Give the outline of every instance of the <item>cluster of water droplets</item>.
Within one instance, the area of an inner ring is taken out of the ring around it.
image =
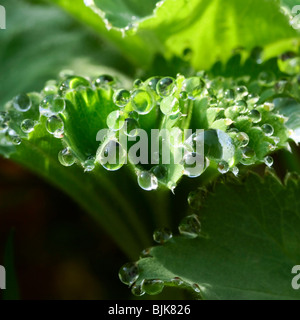
[[[198,177],[210,166],[214,166],[222,175],[229,171],[238,176],[240,165],[251,165],[262,162],[271,167],[273,163],[270,153],[285,145],[289,137],[282,141],[286,134],[285,119],[274,109],[273,96],[285,94],[286,87],[291,83],[300,83],[296,75],[291,75],[291,79],[277,79],[273,73],[268,71],[261,72],[256,79],[249,81],[249,77],[237,79],[218,77],[211,78],[204,72],[200,72],[194,77],[186,78],[180,74],[175,77],[152,77],[144,81],[136,79],[130,88],[121,88],[114,77],[105,74],[95,78],[90,78],[73,75],[71,71],[65,71],[60,74],[60,79],[48,81],[40,94],[20,94],[7,104],[0,114],[0,143],[5,146],[20,145],[23,138],[27,139],[34,130],[37,125],[44,125],[47,132],[54,138],[62,140],[62,149],[58,155],[59,162],[67,167],[77,163],[87,172],[93,171],[98,162],[105,170],[114,171],[119,169],[130,160],[128,147],[124,145],[120,137],[122,132],[131,142],[135,139],[144,125],[156,119],[155,126],[171,128],[170,147],[174,147],[174,153],[182,154],[181,166],[182,174],[192,178]],[[70,105],[79,103],[80,95],[87,102],[91,92],[96,94],[98,90],[107,90],[111,95],[114,107],[105,120],[108,131],[101,141],[97,151],[86,153],[76,150],[65,136],[68,127],[66,121],[72,122],[72,118],[68,111]],[[171,166],[162,162],[162,155],[160,151],[155,156],[158,162],[150,166],[136,165],[137,182],[143,190],[156,190],[161,183],[173,190],[177,181],[173,180]],[[181,127],[191,116],[197,120],[196,124],[205,132],[195,133],[186,137]],[[281,57],[278,64],[292,74],[300,66],[295,57]],[[77,93],[77,97],[70,101],[69,92]],[[267,98],[262,98],[268,92]]]
[[[169,284],[177,286],[182,286],[189,287],[197,293],[201,292],[199,284],[194,283],[190,283],[177,276],[171,279],[142,279],[142,273],[138,262],[130,262],[132,263],[127,263],[122,266],[119,271],[119,277],[122,282],[130,287],[133,294],[137,296],[141,296],[145,294],[154,295],[161,293],[165,285]],[[180,223],[178,228],[180,235],[188,239],[194,239],[201,236],[201,224],[197,215],[195,213],[184,218]],[[171,231],[167,228],[160,228],[154,231],[153,236],[154,241],[159,244],[162,245],[169,241],[172,241],[173,235]],[[151,252],[152,248],[149,248],[142,251],[140,255],[140,259],[150,258],[152,257]]]

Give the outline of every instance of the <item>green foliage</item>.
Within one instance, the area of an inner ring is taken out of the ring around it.
[[[139,260],[138,265],[140,272],[136,285],[142,284],[144,280],[158,279],[163,280],[166,286],[179,286],[191,289],[202,299],[265,299],[269,300],[286,299],[299,299],[299,293],[291,287],[291,267],[299,263],[300,240],[298,231],[300,222],[299,209],[299,196],[300,188],[298,176],[288,176],[283,184],[269,172],[263,180],[253,173],[241,181],[228,179],[225,183],[217,183],[212,190],[203,197],[203,189],[191,194],[194,212],[200,215],[201,227],[201,234],[196,238],[192,239],[182,235],[174,237],[163,245],[151,248],[148,252],[148,257]]]
[[[150,235],[156,227],[171,227],[181,217],[189,213],[180,229],[182,235],[174,237],[166,228],[155,231],[155,241],[166,244],[142,253],[147,257],[138,261],[139,275],[135,263],[122,267],[120,279],[130,285],[133,293],[158,294],[165,285],[192,288],[202,299],[296,299],[298,294],[290,288],[290,269],[297,263],[300,239],[295,231],[299,224],[298,209],[299,177],[289,178],[284,186],[271,174],[262,180],[252,173],[246,180],[242,175],[255,165],[264,164],[271,167],[273,163],[272,153],[282,149],[290,150],[290,142],[300,142],[299,81],[300,59],[298,55],[299,33],[289,25],[289,12],[280,10],[279,1],[259,0],[246,1],[230,0],[224,4],[216,0],[173,0],[157,1],[117,0],[72,1],[62,0],[17,2],[12,0],[6,5],[10,26],[1,36],[0,61],[3,67],[0,76],[0,155],[21,163],[56,185],[72,197],[103,226],[129,258],[135,259],[138,252],[151,244]],[[130,159],[126,165],[125,160],[141,128],[149,135],[152,129],[170,129],[171,164],[163,164],[159,153],[159,164],[136,164]],[[201,170],[193,173],[187,159],[196,155],[198,141],[203,141],[204,164]],[[218,176],[232,173],[237,176],[242,171],[240,180],[218,182],[213,190],[204,187]],[[108,166],[101,160],[114,147],[120,151],[116,164]],[[203,232],[199,233],[200,226],[197,215],[190,215],[185,195],[199,187],[188,199],[195,214],[199,214]],[[194,133],[189,139],[184,129],[203,129],[202,133]],[[91,30],[80,25],[52,3],[62,8]],[[133,138],[128,145],[123,145],[123,135]],[[185,157],[178,163],[171,162],[183,152]],[[96,138],[100,129],[108,129],[104,136]],[[283,1],[291,9],[294,1]],[[127,270],[135,276],[128,280]],[[20,28],[19,20],[27,22]],[[183,176],[193,177],[188,182]]]

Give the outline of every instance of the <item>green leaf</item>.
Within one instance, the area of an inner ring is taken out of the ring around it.
[[[140,284],[143,280],[159,279],[164,281],[166,285],[175,286],[181,279],[185,288],[196,289],[200,298],[207,299],[300,299],[300,293],[292,288],[291,283],[293,276],[291,272],[293,266],[299,264],[300,258],[300,237],[299,233],[300,221],[299,209],[300,205],[300,181],[298,176],[287,178],[284,186],[273,174],[267,175],[263,180],[256,175],[251,174],[242,182],[235,181],[217,184],[213,192],[209,192],[206,199],[197,198],[193,200],[198,201],[197,211],[200,215],[202,226],[202,233],[196,239],[190,239],[182,235],[173,238],[161,246],[153,247],[148,254],[150,257],[139,260],[138,264],[140,272],[136,285]],[[172,281],[176,277],[181,277]]]
[[[249,0],[245,1],[233,0],[227,1],[225,5],[218,0],[194,0],[187,2],[183,0],[148,1],[147,6],[137,1],[124,0],[114,1],[98,0],[96,1],[86,1],[87,6],[93,10],[100,18],[97,24],[94,15],[92,25],[106,37],[111,37],[112,41],[123,49],[128,51],[137,64],[143,63],[144,68],[152,62],[157,55],[162,55],[168,60],[175,56],[187,59],[196,70],[203,68],[207,69],[218,60],[226,61],[231,55],[233,50],[237,48],[243,48],[248,51],[255,47],[261,47],[265,49],[262,58],[268,59],[289,50],[297,51],[298,33],[289,25],[287,17],[280,11],[279,1],[257,0]],[[53,0],[88,23],[88,14],[82,15],[81,11],[82,2],[78,1],[68,5],[64,0]],[[110,31],[103,31],[104,22]],[[135,49],[135,56],[131,55]],[[118,38],[116,31],[120,33]],[[121,35],[126,35],[123,39]]]
[[[147,18],[152,15],[155,7],[158,0],[150,0],[142,2],[138,0],[118,0],[114,1],[104,0],[95,0],[93,5],[90,6],[104,19],[108,20],[107,24],[108,23],[117,28],[124,28],[128,26],[133,23],[139,22]],[[86,1],[86,3],[93,2],[91,1]]]

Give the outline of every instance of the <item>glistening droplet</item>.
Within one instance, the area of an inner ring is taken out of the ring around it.
[[[137,113],[142,114],[146,114],[150,112],[154,106],[154,100],[150,93],[147,91],[140,89],[134,90],[131,96],[131,103],[133,108]]]
[[[95,167],[95,157],[93,156],[91,156],[87,158],[82,165],[84,169],[84,172],[88,172],[92,171]]]
[[[264,162],[268,167],[272,167],[274,161],[272,157],[271,156],[267,156],[264,158]]]
[[[29,133],[33,131],[34,130],[35,122],[34,120],[30,119],[26,119],[24,120],[23,120],[20,126],[21,130],[25,133]]]
[[[160,228],[156,230],[155,230],[153,234],[153,237],[154,241],[160,244],[163,244],[168,241],[173,237],[172,232],[167,228]]]
[[[116,106],[117,105],[119,107],[123,107],[129,102],[130,98],[130,93],[129,91],[124,89],[120,89],[114,93],[113,100]]]
[[[199,236],[201,232],[201,224],[197,215],[193,214],[186,217],[181,221],[178,228],[181,235],[191,238],[195,238]]]
[[[73,154],[69,148],[64,148],[66,149],[61,150],[58,155],[58,159],[60,163],[64,166],[68,167],[73,165],[74,164],[76,159],[75,158]]]
[[[150,172],[148,171],[142,171],[138,173],[138,183],[140,187],[144,190],[148,191],[157,189],[158,185],[158,180],[156,176]]]
[[[176,89],[176,86],[175,81],[173,78],[169,77],[165,77],[158,81],[156,88],[157,93],[162,97],[165,97],[170,95],[173,94]]]
[[[125,284],[130,286],[138,279],[139,275],[139,269],[137,264],[135,263],[126,263],[120,268],[119,273],[119,279]]]
[[[114,171],[118,170],[123,166],[127,159],[127,154],[123,147],[122,146],[117,140],[113,139],[112,139],[107,142],[104,142],[104,144],[100,146],[97,152],[96,160],[107,170],[110,171]]]
[[[145,292],[142,287],[142,283],[140,284],[136,284],[136,283],[132,285],[131,290],[132,294],[136,296],[141,296],[145,294]]]
[[[249,116],[253,123],[258,123],[260,122],[262,118],[261,114],[258,110],[254,109],[249,112]]]
[[[164,287],[164,281],[157,279],[147,279],[143,281],[142,288],[147,294],[152,295],[156,295],[162,292],[162,291]]]
[[[220,161],[218,164],[218,171],[222,174],[224,174],[228,172],[229,170],[229,164],[225,161]]]
[[[264,132],[266,136],[270,136],[273,135],[274,131],[274,129],[272,125],[268,124],[264,124],[261,128],[263,132]]]
[[[25,112],[29,110],[31,107],[31,101],[30,97],[26,94],[21,94],[17,96],[13,99],[13,105],[16,110],[21,112]]]
[[[62,119],[57,116],[54,115],[47,119],[46,123],[46,127],[47,131],[51,134],[56,138],[62,138],[64,133],[64,124],[62,120]]]

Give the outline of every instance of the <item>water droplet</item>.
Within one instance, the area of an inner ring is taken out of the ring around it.
[[[232,102],[235,98],[235,93],[233,89],[228,89],[224,91],[224,97],[227,101]]]
[[[224,174],[228,172],[229,170],[229,164],[225,161],[220,161],[218,164],[218,171],[222,174]]]
[[[111,171],[115,171],[119,169],[123,166],[127,159],[127,155],[125,150],[124,149],[118,141],[114,139],[112,139],[105,143],[99,147],[96,158],[97,160],[106,170]]]
[[[13,129],[9,129],[5,134],[8,141],[12,143],[14,145],[20,145],[22,141],[20,137]]]
[[[185,91],[181,91],[180,94],[180,98],[184,101],[186,101],[188,98],[188,93]]]
[[[275,110],[273,109],[275,108],[274,103],[266,102],[265,102],[263,105],[264,110],[269,111]]]
[[[274,162],[272,157],[270,156],[266,156],[264,159],[264,163],[269,167],[270,167],[273,165],[273,161]]]
[[[7,112],[3,111],[0,111],[0,133],[6,132],[6,130],[7,130],[9,126],[8,125],[9,120],[10,122],[10,117]]]
[[[151,172],[158,178],[156,179],[162,180],[166,178],[167,174],[168,171],[166,166],[162,165],[158,165],[154,166],[151,170]]]
[[[64,129],[64,124],[62,120],[62,119],[57,116],[54,115],[47,119],[46,126],[47,131],[51,134],[56,138],[61,138],[63,137]]]
[[[249,112],[249,116],[253,123],[258,123],[260,122],[262,118],[261,114],[258,110],[254,109]]]
[[[195,292],[200,293],[201,291],[200,286],[198,284],[194,283],[192,286],[192,288]]]
[[[111,85],[115,83],[115,79],[112,76],[104,74],[105,75],[102,75],[95,79],[94,84],[97,87],[104,87],[108,85]]]
[[[237,143],[239,147],[246,147],[248,144],[250,140],[248,135],[246,133],[242,132],[238,132],[236,135]]]
[[[187,201],[191,209],[195,210],[199,210],[203,203],[206,198],[207,194],[207,190],[204,188],[199,188],[195,191],[192,191],[189,193]]]
[[[31,101],[30,97],[26,94],[21,94],[17,96],[13,99],[13,105],[16,110],[21,112],[25,112],[29,110],[31,107]]]
[[[275,84],[275,80],[276,80],[274,73],[270,71],[262,71],[258,76],[258,81],[261,86],[271,87],[272,86]]]
[[[203,154],[201,154],[194,152],[188,152],[183,158],[183,160],[184,174],[188,176],[189,177],[194,178],[200,176],[204,171],[208,165],[205,158]]]
[[[174,93],[176,89],[176,86],[175,81],[173,78],[169,77],[165,77],[158,81],[156,88],[157,93],[161,96],[164,97],[168,96]]]
[[[46,85],[43,90],[43,94],[46,96],[49,95],[53,95],[57,94],[58,90],[58,88],[56,82],[57,81],[48,81]]]
[[[147,248],[143,250],[142,250],[140,254],[140,259],[151,257],[152,257],[151,254],[151,248]]]
[[[95,167],[95,157],[93,156],[91,156],[87,158],[82,165],[84,169],[84,172],[88,172],[92,171]]]
[[[29,133],[33,131],[34,130],[35,122],[34,120],[30,119],[26,119],[24,120],[23,120],[20,126],[21,130],[25,133]]]
[[[175,97],[170,96],[163,98],[160,104],[160,109],[163,114],[168,115],[173,115],[178,113],[179,111],[179,102],[177,98]]]
[[[201,224],[197,215],[193,214],[186,217],[181,221],[178,228],[181,235],[191,238],[195,238],[199,236],[201,232]]]
[[[53,100],[55,96],[53,95],[48,95],[42,100],[39,106],[39,110],[41,117],[42,115],[44,116],[49,117],[53,114],[52,113],[50,110],[50,104]]]
[[[143,85],[143,81],[141,79],[137,79],[133,82],[133,86],[134,88],[138,88],[142,86]]]
[[[58,92],[60,96],[61,94],[61,96],[66,93],[69,89],[76,89],[82,87],[90,87],[90,81],[87,79],[83,77],[77,76],[71,76],[69,77],[61,83]]]
[[[238,176],[239,172],[239,168],[235,166],[232,168],[231,169],[232,173],[236,176]]]
[[[150,77],[152,78],[148,79],[148,87],[157,94],[156,87],[157,89],[157,84],[160,80],[162,78],[158,77]]]
[[[0,111],[0,122],[7,123],[11,120],[10,116],[9,115],[6,111]]]
[[[264,124],[261,128],[263,132],[264,132],[266,136],[270,136],[273,135],[274,131],[274,127],[273,129],[272,125],[268,124]]]
[[[248,94],[247,99],[247,101],[248,103],[253,105],[257,103],[259,99],[259,96],[257,94],[251,93],[252,94]]]
[[[236,89],[236,93],[238,98],[241,99],[242,99],[248,95],[248,90],[246,86],[238,86]]]
[[[251,148],[247,146],[247,147],[242,148],[241,150],[243,154],[243,157],[246,158],[251,158],[255,157],[256,154],[255,153],[254,149]]]
[[[131,96],[131,100],[132,106],[135,111],[140,114],[147,114],[151,111],[154,106],[155,105],[154,100],[150,93],[146,91],[141,89],[136,89],[138,90],[134,90]]]
[[[129,118],[135,119],[137,122],[139,119],[139,115],[136,111],[133,111],[129,112]]]
[[[154,241],[160,244],[163,244],[168,241],[173,237],[172,232],[167,228],[161,228],[154,231],[153,236]]]
[[[145,292],[142,287],[142,283],[140,284],[136,284],[136,283],[132,285],[131,290],[132,294],[136,296],[141,296],[145,294]]]
[[[162,291],[164,287],[164,281],[157,279],[147,279],[143,281],[142,288],[147,294],[152,295],[156,295],[162,292]]]
[[[123,128],[125,122],[124,113],[121,111],[113,111],[107,116],[107,120],[106,121],[109,128],[114,131],[117,131]]]
[[[125,134],[130,137],[134,137],[138,134],[139,130],[139,125],[137,121],[137,120],[131,118],[127,118],[125,119],[124,132]]]
[[[184,282],[183,281],[180,277],[173,277],[175,278],[171,279],[171,283],[176,284],[174,285],[179,286],[183,285]]]
[[[135,283],[139,276],[139,269],[137,264],[135,263],[126,263],[120,268],[119,273],[119,279],[125,284],[130,286],[134,283]]]
[[[116,106],[117,105],[119,107],[123,107],[129,102],[130,98],[130,93],[129,91],[124,89],[120,89],[114,93],[113,100]]]
[[[47,95],[41,102],[39,108],[40,114],[45,116],[48,117],[49,117],[56,114],[61,113],[65,110],[66,104],[66,100],[57,95]]]
[[[66,105],[66,103],[65,99],[57,97],[50,101],[49,102],[49,110],[54,114],[62,113],[65,109]]]
[[[157,189],[158,185],[158,180],[156,176],[150,172],[146,171],[142,171],[138,173],[138,183],[140,187],[144,190],[148,191]]]
[[[8,128],[8,124],[1,121],[0,122],[0,133],[2,133],[6,132],[6,131]]]
[[[64,148],[66,149],[61,150],[58,155],[58,159],[60,163],[64,166],[68,167],[73,165],[74,164],[76,159],[75,158],[73,154],[69,148]]]
[[[193,100],[194,99],[201,94],[203,90],[205,87],[205,82],[199,77],[190,77],[192,78],[185,79],[182,84],[182,90],[187,92],[188,94],[188,98]]]

